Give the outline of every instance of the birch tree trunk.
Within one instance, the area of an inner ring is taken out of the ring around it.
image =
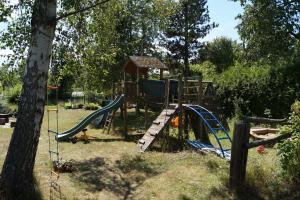
[[[33,171],[37,149],[39,141],[41,125],[44,113],[44,109],[47,89],[46,91],[49,64],[56,25],[56,10],[57,4],[56,0],[35,0],[34,5],[31,22],[31,41],[28,53],[28,57],[23,80],[23,86],[20,103],[18,109],[18,116],[16,124],[9,146],[5,161],[2,169],[0,183],[0,199],[25,199],[30,189],[33,189]]]

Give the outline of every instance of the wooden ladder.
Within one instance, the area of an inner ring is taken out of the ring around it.
[[[116,110],[113,110],[113,112],[108,114],[108,115],[103,127],[103,132],[104,134],[107,130],[107,134],[109,134],[112,124],[114,116],[115,116]]]
[[[148,129],[144,135],[138,142],[138,147],[139,151],[143,152],[147,150],[153,143],[157,136],[158,135],[165,129],[177,111],[177,107],[173,108],[164,109],[157,118],[153,122],[149,129]]]

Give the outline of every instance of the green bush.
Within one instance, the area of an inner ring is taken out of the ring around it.
[[[7,105],[1,102],[0,103],[0,113],[5,114],[11,113],[12,111]]]
[[[69,102],[67,103],[65,103],[64,106],[65,109],[71,109],[72,108],[72,104]]]
[[[276,67],[271,67],[267,65],[263,66],[254,65],[250,67],[246,67],[238,64],[237,65],[224,72],[216,78],[217,88],[217,93],[220,101],[223,105],[226,116],[231,118],[235,113],[236,107],[238,107],[244,115],[252,115],[279,118],[287,116],[290,110],[290,106],[296,99],[300,97],[300,85],[299,81],[300,73],[300,64],[296,64],[288,66]]]
[[[264,113],[264,109],[268,108],[266,102],[266,94],[268,90],[268,84],[270,81],[270,66],[264,66],[260,67],[256,66],[249,67],[245,67],[241,65],[236,65],[223,73],[216,78],[217,88],[217,93],[221,102],[225,108],[225,113],[228,117],[232,117],[236,114],[233,112],[239,108],[243,114],[252,115],[257,115],[262,116]]]
[[[17,104],[19,102],[22,89],[22,85],[20,84],[16,84],[14,87],[9,90],[8,95],[8,102],[13,104]]]
[[[84,109],[89,110],[96,110],[100,107],[96,104],[94,103],[89,103],[85,105],[84,108]]]
[[[200,64],[194,64],[190,65],[190,69],[194,75],[200,75],[201,74],[204,80],[213,80],[215,78],[216,72],[216,66],[212,63],[208,61],[206,61]]]
[[[286,140],[283,142],[278,144],[278,153],[280,157],[281,166],[284,173],[283,174],[287,177],[294,182],[299,183],[300,183],[300,128],[300,102],[296,101],[292,106],[292,113],[289,119],[290,125],[283,126],[280,130],[281,134],[287,133],[291,133],[292,135],[291,139]]]

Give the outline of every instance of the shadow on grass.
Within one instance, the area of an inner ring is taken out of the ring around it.
[[[73,173],[71,177],[74,181],[79,182],[84,184],[85,191],[93,192],[99,192],[104,190],[112,193],[120,198],[125,200],[132,198],[132,192],[138,188],[147,178],[157,175],[159,173],[152,167],[151,163],[146,162],[142,157],[138,156],[133,156],[125,155],[120,159],[113,163],[108,161],[101,157],[97,157],[92,159],[74,163],[74,167],[76,168],[76,172]]]
[[[273,199],[275,198],[273,197],[272,196],[272,192],[270,187],[269,186],[268,181],[271,176],[271,175],[266,173],[263,169],[262,167],[257,165],[252,169],[248,170],[246,179],[246,183],[242,185],[235,190],[230,190],[228,183],[228,177],[222,177],[221,180],[221,186],[217,187],[213,187],[210,192],[209,197],[211,199],[227,199],[250,200]],[[214,164],[210,164],[214,169]]]
[[[32,182],[25,185],[24,188],[18,189],[15,190],[17,191],[9,191],[4,187],[2,187],[6,184],[2,184],[0,178],[0,199],[10,199],[15,200],[13,199],[32,200],[43,200],[39,185],[35,176],[33,178]]]

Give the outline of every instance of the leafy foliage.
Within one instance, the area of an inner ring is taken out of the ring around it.
[[[15,86],[8,91],[8,102],[13,104],[17,104],[19,102],[22,88],[22,85],[20,84],[16,84]]]
[[[281,129],[281,134],[290,133],[293,135],[290,139],[284,141],[278,145],[278,153],[280,157],[281,166],[283,170],[285,176],[295,182],[300,183],[300,173],[299,169],[300,165],[300,102],[296,101],[292,106],[292,112],[289,121],[291,125],[287,125],[282,128]]]
[[[89,110],[96,110],[100,107],[96,104],[94,103],[89,103],[85,105],[84,108],[84,109]]]
[[[216,75],[216,66],[212,63],[208,61],[206,61],[200,64],[191,64],[190,68],[191,68],[192,73],[196,74],[197,75],[202,75],[202,78],[205,80],[214,80],[214,79]]]
[[[240,107],[241,111],[244,115],[249,115],[264,116],[278,118],[286,116],[289,111],[291,105],[296,99],[300,97],[300,86],[299,82],[300,72],[299,64],[295,63],[295,64],[275,68],[267,65],[263,66],[254,64],[250,67],[245,66],[238,64],[226,71],[216,78],[216,80],[218,87],[217,91],[221,101],[225,107],[225,112],[227,116],[232,117],[237,106]]]
[[[212,41],[207,43],[204,47],[200,49],[199,54],[201,62],[202,61],[209,61],[215,65],[216,67],[217,72],[221,72],[224,71],[229,68],[229,67],[234,65],[235,58],[236,52],[238,49],[238,45],[230,39],[225,37],[219,37],[221,38],[217,38]]]
[[[210,24],[210,19],[207,5],[207,0],[180,0],[175,13],[171,16],[169,25],[165,33],[166,41],[166,48],[171,52],[171,56],[176,60],[180,61],[184,60],[184,74],[187,75],[189,74],[189,59],[197,56],[198,50],[201,45],[199,39],[203,38],[208,34],[210,30],[217,26],[214,22]]]
[[[300,25],[299,27],[300,20],[299,16],[300,12],[300,2],[296,0],[287,1],[283,0],[243,0],[239,1],[244,5],[245,12],[239,16],[241,23],[238,27],[239,33],[246,47],[247,60],[254,61],[264,60],[272,63],[287,59],[294,50],[294,45],[300,38]]]

